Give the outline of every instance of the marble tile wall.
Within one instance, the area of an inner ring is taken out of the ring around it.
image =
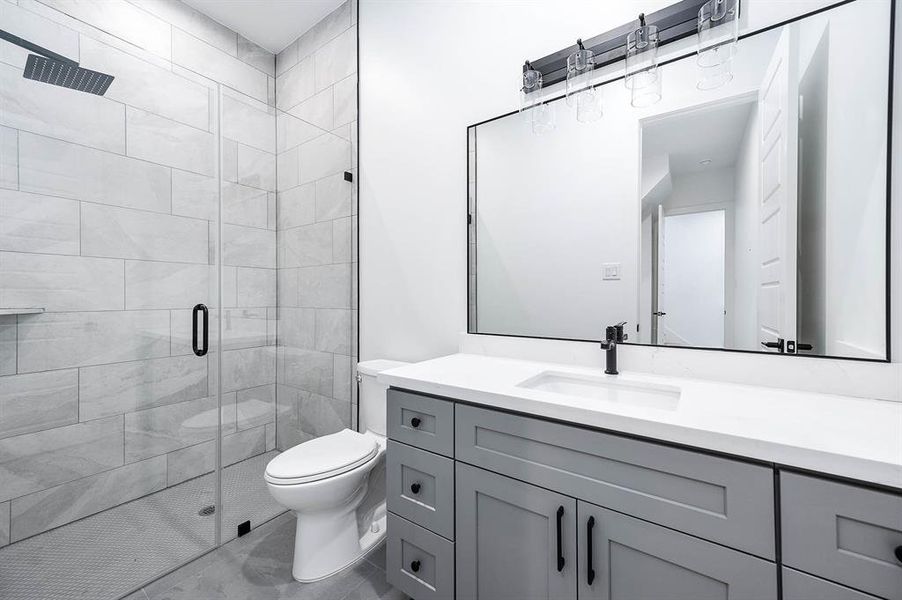
[[[211,338],[222,315],[223,465],[232,464],[275,448],[276,372],[277,241],[275,56],[176,0],[0,0],[0,21],[5,29],[116,77],[106,96],[93,96],[24,79],[20,74],[28,53],[10,44],[0,44],[0,307],[43,307],[44,314],[0,316],[0,547],[207,473],[214,469],[218,399],[217,355],[197,358],[191,350],[190,308],[200,301],[211,307]],[[219,182],[216,177],[219,139],[222,143],[222,252],[218,254]],[[222,262],[222,309],[217,307],[218,261]]]
[[[278,235],[278,384],[276,388],[276,441],[280,449],[356,424],[357,301],[356,296],[357,252],[356,165],[357,102],[357,49],[356,2],[347,1],[276,56]],[[348,170],[355,177],[353,182],[346,181],[343,174]]]

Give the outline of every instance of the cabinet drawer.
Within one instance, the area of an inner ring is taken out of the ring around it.
[[[783,588],[783,600],[876,600],[874,596],[857,591],[783,566],[782,570]]]
[[[777,571],[774,563],[657,525],[583,502],[578,502],[579,599],[584,600],[636,600],[669,599],[702,600],[775,600],[777,596]],[[816,596],[806,600],[818,600]]]
[[[452,600],[454,596],[454,547],[453,543],[394,514],[387,514],[386,580],[409,596],[421,600]]]
[[[389,440],[387,448],[387,506],[388,510],[453,541],[454,527],[454,460]]]
[[[792,473],[781,472],[782,539],[784,564],[890,600],[902,600],[902,562],[894,554],[896,548],[902,547],[902,496]]]
[[[456,459],[679,530],[769,559],[775,556],[773,469],[769,468],[536,419],[501,413],[458,404],[456,416]]]
[[[454,443],[454,403],[409,392],[389,388],[387,395],[387,429],[389,438],[420,448],[446,456],[453,457]]]

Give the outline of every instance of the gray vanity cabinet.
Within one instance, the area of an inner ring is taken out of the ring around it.
[[[569,497],[457,462],[456,497],[457,535],[456,540],[456,587],[458,600],[542,600],[546,599],[565,600],[576,598],[576,501]]]
[[[778,597],[774,563],[641,520],[580,501],[578,505],[578,545],[579,565],[578,572],[580,600],[684,599],[699,600],[759,600]]]

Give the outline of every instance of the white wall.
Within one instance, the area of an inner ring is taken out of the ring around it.
[[[458,348],[456,333],[466,330],[466,126],[515,109],[517,73],[524,59],[545,55],[573,42],[574,37],[594,35],[633,19],[638,8],[634,3],[558,2],[385,2],[361,0],[361,142],[361,358],[385,357],[420,360],[454,352]],[[744,19],[756,28],[829,4],[825,1],[747,0]],[[635,348],[637,352],[687,353],[684,363],[703,362],[709,354],[687,350]],[[841,368],[851,377],[859,365],[844,361],[818,361]],[[651,0],[642,3],[642,11],[651,12],[670,2]],[[897,378],[896,367],[885,367],[875,371]],[[896,249],[895,273],[901,273],[902,251]],[[902,286],[896,278],[895,299],[902,297]],[[895,211],[897,228],[902,229],[901,211]],[[897,325],[895,340],[902,341],[902,329]],[[745,355],[727,355],[741,364]],[[873,376],[874,369],[859,367]]]

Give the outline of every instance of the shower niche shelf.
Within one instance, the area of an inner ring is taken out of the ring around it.
[[[44,308],[37,307],[17,308],[10,308],[0,307],[0,316],[16,315],[39,314],[45,312]]]

